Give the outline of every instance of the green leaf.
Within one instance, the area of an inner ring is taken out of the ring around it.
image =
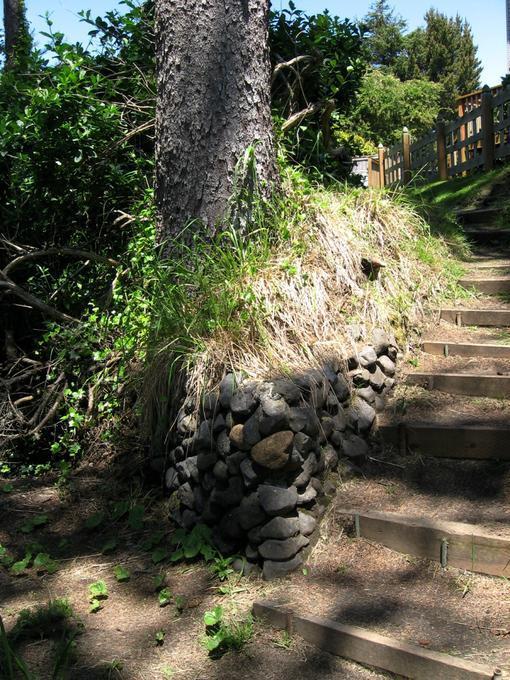
[[[130,572],[120,565],[116,565],[114,568],[114,575],[118,582],[125,582],[129,580],[130,578]]]
[[[134,505],[129,512],[128,521],[130,527],[134,530],[141,530],[143,527],[143,519],[145,511],[144,507],[140,505]]]
[[[173,596],[169,588],[164,588],[159,592],[158,597],[159,607],[163,607],[169,604],[172,599]]]
[[[94,598],[93,597],[90,601],[90,606],[89,611],[90,613],[94,613],[102,609],[102,604],[98,599]]]
[[[216,625],[222,620],[223,614],[223,608],[218,605],[214,609],[210,611],[206,611],[204,615],[204,623],[207,627]]]
[[[169,555],[169,552],[167,548],[163,547],[157,547],[152,554],[151,558],[153,563],[157,564],[161,562],[166,559]]]
[[[170,561],[172,562],[176,562],[184,558],[184,551],[181,549],[177,549],[179,550],[174,551],[170,557]]]
[[[34,560],[33,565],[38,571],[45,571],[49,574],[55,573],[58,569],[58,564],[55,560],[51,558],[49,554],[40,552],[36,556]]]
[[[27,553],[23,559],[11,565],[10,572],[14,575],[20,575],[28,566],[32,558],[31,553]]]
[[[89,592],[91,599],[104,599],[108,598],[108,589],[106,584],[103,580],[99,580],[89,585]]]
[[[7,494],[12,492],[14,489],[14,488],[13,484],[9,483],[8,483],[4,485],[3,486],[1,489],[2,492]]]
[[[116,521],[126,514],[129,509],[129,505],[127,501],[119,501],[114,503],[112,513],[112,521]]]
[[[166,578],[166,574],[162,573],[157,575],[153,578],[154,590],[158,591],[164,586]]]
[[[25,521],[20,527],[21,532],[26,533],[31,533],[35,527],[42,526],[48,522],[48,517],[44,514],[40,514],[42,515],[37,515],[28,520]]]
[[[163,644],[166,634],[164,630],[158,630],[155,635],[155,639],[156,645],[160,646]]]
[[[96,528],[102,524],[105,518],[105,513],[101,511],[95,513],[88,518],[85,523],[85,527],[90,530],[92,530]]]
[[[205,645],[207,650],[211,652],[218,648],[225,640],[225,632],[222,630],[218,630],[214,635],[210,636],[206,636],[205,641]]]
[[[141,546],[142,550],[148,552],[152,550],[156,546],[159,544],[165,535],[165,531],[162,530],[155,532],[148,537],[142,542]]]
[[[101,550],[102,554],[108,554],[112,552],[116,549],[117,545],[117,539],[113,538],[111,538],[104,544]]]

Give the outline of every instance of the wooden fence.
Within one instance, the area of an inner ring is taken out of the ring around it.
[[[379,187],[408,183],[413,178],[418,177],[426,180],[445,179],[468,174],[477,170],[492,170],[497,161],[510,157],[510,88],[501,89],[494,94],[487,86],[481,93],[478,106],[465,107],[463,115],[450,122],[438,122],[434,130],[414,142],[405,128],[400,142],[389,148],[380,145],[377,158],[373,158],[369,167],[369,185]]]

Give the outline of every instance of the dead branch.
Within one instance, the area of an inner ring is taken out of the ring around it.
[[[64,247],[62,248],[49,248],[45,250],[31,251],[20,256],[11,261],[3,270],[4,277],[8,278],[12,270],[27,262],[35,260],[42,259],[49,257],[59,256],[90,260],[100,262],[115,267],[119,266],[119,262],[111,258],[92,252],[83,250]]]
[[[64,397],[67,385],[67,381],[62,389],[59,393],[55,401],[52,406],[49,410],[44,418],[40,421],[38,425],[29,432],[28,435],[31,436],[35,434],[41,430],[44,426],[53,420]]]
[[[276,80],[277,76],[284,70],[289,68],[295,71],[294,67],[298,64],[304,62],[308,62],[312,60],[312,57],[309,55],[301,55],[285,62],[281,62],[274,67],[272,75],[272,83]]]
[[[36,411],[32,417],[29,421],[29,425],[33,427],[43,412],[52,396],[55,392],[65,376],[64,372],[61,372],[54,383],[50,387],[41,401]]]
[[[310,104],[307,108],[300,111],[294,114],[288,118],[282,126],[282,131],[285,132],[297,126],[307,117],[314,114],[319,111],[321,107],[321,103],[316,103],[314,104]]]
[[[36,297],[29,293],[13,282],[9,280],[0,281],[0,289],[3,289],[21,299],[31,307],[40,311],[51,319],[65,323],[77,323],[79,320],[59,311],[40,300]]]

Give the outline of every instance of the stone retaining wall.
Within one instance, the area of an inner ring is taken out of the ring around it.
[[[244,555],[248,569],[255,565],[262,566],[264,578],[272,578],[298,568],[327,504],[327,497],[335,492],[335,473],[341,460],[361,460],[368,454],[376,413],[383,408],[385,397],[394,385],[397,351],[394,341],[380,329],[372,333],[372,344],[361,347],[347,362],[347,372],[342,372],[340,362],[290,379],[255,382],[227,374],[216,392],[205,397],[200,419],[184,404],[178,415],[176,445],[169,454],[170,466],[166,472],[166,486],[176,497],[174,517],[178,524],[189,530],[199,521],[213,528],[214,541],[220,553]]]

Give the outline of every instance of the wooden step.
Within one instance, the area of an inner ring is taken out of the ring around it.
[[[438,356],[461,356],[474,357],[493,358],[510,359],[510,345],[485,344],[454,343],[443,341],[424,341],[422,344],[422,350],[426,353]]]
[[[410,452],[433,457],[472,460],[489,460],[510,461],[510,427],[501,427],[497,425],[466,425],[462,423],[449,425],[410,422],[397,424],[379,425],[378,430],[384,443],[396,447],[403,456]]]
[[[469,227],[464,229],[465,236],[472,241],[480,244],[494,242],[504,242],[506,246],[508,240],[510,237],[510,230],[498,228]]]
[[[506,398],[510,398],[510,376],[460,373],[417,373],[408,374],[406,378],[406,383],[421,386],[431,390],[436,390],[453,394],[495,398],[501,399]]]
[[[376,633],[361,627],[348,625],[329,619],[321,618],[306,614],[298,614],[285,605],[276,602],[258,601],[253,604],[253,615],[279,630],[285,630],[291,635],[296,634],[308,642],[329,653],[395,674],[399,676],[419,680],[495,680],[502,677],[499,669],[424,648],[418,645],[405,642]]]
[[[485,279],[477,278],[467,277],[460,280],[458,284],[467,289],[473,289],[481,293],[488,295],[496,295],[510,292],[510,277],[501,277],[483,278]]]
[[[510,539],[494,535],[476,525],[411,517],[394,513],[345,509],[337,512],[350,516],[354,521],[356,536],[376,542],[398,552],[438,562],[444,567],[449,566],[485,574],[502,577],[510,577]]]
[[[510,310],[504,309],[488,309],[484,310],[480,309],[446,308],[440,310],[440,319],[456,324],[459,326],[473,326],[496,327],[506,327],[510,326]]]
[[[471,209],[456,211],[457,218],[464,224],[485,224],[494,220],[498,217],[501,211],[496,208],[480,208],[476,209]]]

